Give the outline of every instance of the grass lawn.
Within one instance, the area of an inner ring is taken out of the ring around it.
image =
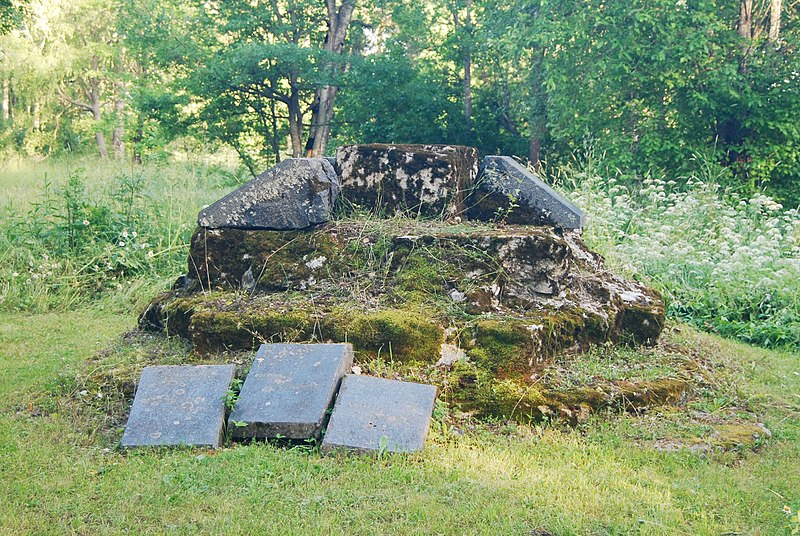
[[[573,429],[560,424],[533,426],[499,423],[452,426],[444,416],[436,419],[425,451],[411,456],[361,457],[323,457],[312,448],[284,448],[267,444],[234,445],[215,451],[190,449],[119,452],[113,443],[119,432],[101,433],[103,404],[80,404],[80,397],[96,397],[95,393],[80,393],[74,377],[91,374],[87,367],[124,365],[132,350],[121,334],[133,327],[134,317],[86,308],[67,313],[30,315],[4,313],[0,318],[0,532],[7,534],[201,533],[358,534],[789,534],[792,526],[782,510],[788,504],[795,512],[800,503],[800,360],[797,355],[753,348],[684,329],[669,336],[693,348],[718,373],[717,387],[693,405],[640,415],[597,415]],[[686,433],[685,414],[701,409],[708,416],[745,407],[770,429],[773,436],[755,448],[729,450],[655,449],[664,439]],[[173,344],[162,354],[186,352]]]

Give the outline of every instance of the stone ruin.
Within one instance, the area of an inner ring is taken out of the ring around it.
[[[583,349],[602,342],[653,345],[665,323],[664,303],[657,291],[608,272],[601,257],[584,246],[580,232],[587,222],[583,212],[510,157],[486,156],[480,166],[477,149],[462,146],[373,144],[340,147],[332,159],[287,159],[200,212],[189,255],[187,274],[179,278],[172,290],[155,298],[140,316],[140,327],[188,339],[198,354],[257,349],[263,343],[350,343],[359,362],[380,358],[438,387],[440,399],[481,415],[540,418],[565,402],[535,388],[536,373],[555,352]],[[645,404],[654,395],[647,386],[623,395]],[[347,380],[354,387],[371,384]]]

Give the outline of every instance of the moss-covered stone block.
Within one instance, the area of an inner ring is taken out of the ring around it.
[[[234,311],[217,311],[201,310],[192,315],[189,332],[193,346],[197,352],[202,353],[230,350],[251,350],[266,342],[289,342],[306,341],[310,340],[312,327],[307,314],[297,311],[289,313],[274,311],[263,311],[256,315],[250,314],[243,315]]]
[[[516,226],[494,227],[397,218],[335,221],[305,232],[231,229],[199,230],[193,236],[189,275],[181,278],[175,289],[156,298],[141,316],[141,327],[160,330],[189,339],[198,355],[229,350],[252,350],[263,342],[350,342],[362,359],[380,357],[422,376],[446,374],[442,390],[463,408],[477,413],[524,420],[555,415],[577,421],[601,407],[633,409],[678,402],[687,388],[678,380],[664,379],[646,383],[609,382],[571,387],[541,382],[552,356],[561,351],[580,352],[592,344],[614,341],[636,344],[653,344],[665,325],[662,296],[637,282],[624,280],[606,271],[601,257],[589,251],[576,233],[548,228]],[[437,366],[445,340],[465,351],[468,360]]]
[[[414,312],[403,310],[385,310],[376,312],[356,314],[348,318],[343,318],[338,329],[334,329],[336,338],[351,342],[356,350],[385,358],[402,362],[419,362],[430,363],[438,360],[441,345],[444,341],[444,329],[429,318]]]
[[[639,409],[656,406],[678,403],[686,393],[688,385],[685,380],[678,378],[666,378],[652,381],[630,382],[616,382],[616,389],[613,395],[618,404],[625,409]]]
[[[188,278],[198,281],[203,290],[228,289],[237,289],[269,291],[313,288],[319,280],[336,278],[349,269],[349,263],[340,262],[343,246],[334,234],[322,232],[284,231],[197,228],[192,238],[189,259]]]
[[[481,367],[494,373],[505,375],[527,371],[532,369],[535,362],[542,357],[541,349],[540,324],[513,319],[498,319],[494,320],[480,320],[475,322],[471,335],[471,341],[465,341],[468,345],[467,355]]]
[[[661,296],[657,295],[657,299],[652,301],[656,304],[646,306],[629,304],[623,305],[616,318],[616,333],[615,338],[617,342],[629,344],[638,344],[651,346],[656,343],[666,322],[666,313]],[[652,294],[658,294],[653,289]]]
[[[711,438],[712,444],[724,450],[740,450],[747,449],[754,450],[758,448],[762,442],[771,437],[771,432],[761,424],[741,422],[734,424],[726,424],[717,426],[715,432]]]

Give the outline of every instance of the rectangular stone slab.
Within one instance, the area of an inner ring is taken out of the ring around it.
[[[229,420],[229,425],[234,438],[246,438],[263,439],[281,437],[292,439],[318,438],[328,410],[339,387],[343,375],[350,370],[353,360],[353,350],[351,344],[262,344],[257,353]]]
[[[435,386],[357,375],[346,375],[343,381],[321,448],[325,452],[344,450],[364,453],[384,449],[389,452],[413,452],[423,448],[428,431],[436,395]]]
[[[329,220],[333,204],[339,192],[339,182],[333,167],[326,158],[295,158],[284,160],[198,213],[198,226],[207,228],[271,229],[282,230],[303,229]]]
[[[511,224],[554,226],[565,229],[576,229],[586,227],[586,217],[582,210],[577,207],[548,185],[537,176],[508,156],[486,156],[483,161],[475,188],[466,201],[468,206],[466,214],[468,219],[487,221],[501,220]]]
[[[126,428],[121,441],[122,448],[146,446],[183,445],[218,447],[222,441],[225,410],[225,398],[235,374],[235,365],[200,365],[196,366],[151,366],[143,369]]]

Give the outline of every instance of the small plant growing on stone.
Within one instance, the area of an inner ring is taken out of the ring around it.
[[[243,380],[236,378],[232,381],[231,385],[226,394],[225,401],[225,405],[228,411],[232,411],[236,404],[238,400],[243,383]],[[241,426],[245,426],[247,424],[245,423],[241,425]],[[233,423],[237,426],[240,426],[239,424]]]
[[[515,209],[519,208],[520,190],[518,189],[513,192],[508,194],[507,195],[507,203],[503,206],[498,206],[496,210],[495,209],[494,221],[498,223],[504,223]]]
[[[387,435],[382,435],[379,440],[378,458],[383,458],[388,451],[388,447],[389,439]]]

